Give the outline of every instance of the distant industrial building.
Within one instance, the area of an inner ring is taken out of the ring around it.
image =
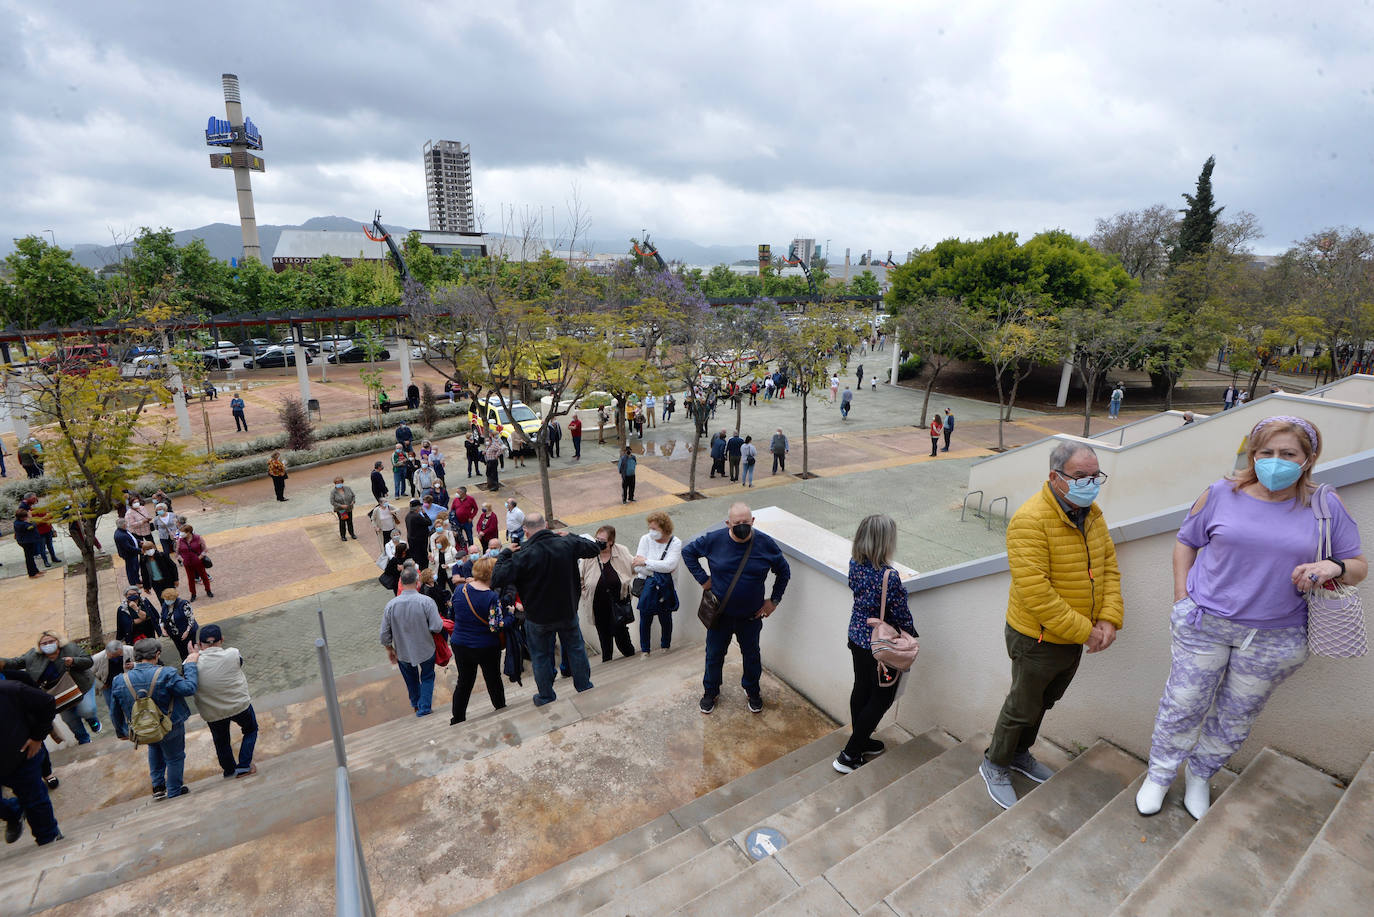
[[[474,232],[475,225],[470,152],[470,146],[457,141],[435,140],[426,142],[422,149],[425,173],[429,226],[432,231],[453,232]]]
[[[799,259],[808,265],[812,263],[818,252],[815,238],[794,238],[789,247],[789,257]]]
[[[385,242],[371,240],[364,232],[285,230],[281,233],[271,259],[273,269],[278,272],[291,268],[303,268],[322,257],[331,256],[339,258],[348,266],[357,261],[382,261],[388,259],[388,250]],[[441,256],[457,253],[466,258],[484,257],[490,252],[490,239],[481,233],[419,231],[420,242]],[[402,240],[399,236],[395,239],[399,245]]]

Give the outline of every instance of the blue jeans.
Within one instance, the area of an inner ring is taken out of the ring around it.
[[[470,521],[466,522],[458,522],[458,527],[464,535],[466,543],[470,545],[474,543],[473,541],[474,535],[473,523]]]
[[[1109,401],[1109,417],[1114,418],[1118,417],[1121,403],[1120,401]]]
[[[71,730],[79,744],[87,744],[92,740],[82,720],[89,722],[93,728],[98,726],[95,687],[91,687],[76,705],[66,708],[59,714]]]
[[[154,788],[165,787],[168,798],[180,795],[184,788],[185,731],[184,722],[176,724],[163,740],[148,746],[148,758],[151,781]]]
[[[554,674],[553,645],[556,637],[567,654],[575,688],[579,693],[592,688],[590,668],[580,627],[575,616],[562,622],[547,625],[529,621],[525,623],[526,634],[537,691],[533,699],[534,706],[541,706],[556,700],[556,694],[553,688]]]
[[[32,834],[39,846],[56,840],[59,830],[47,788],[43,780],[41,770],[45,756],[41,753],[33,758],[24,757],[11,773],[0,776],[0,785],[10,788],[15,794],[15,799],[0,799],[0,818],[11,821],[22,815],[26,817]]]
[[[741,481],[744,486],[752,485],[756,463],[746,463],[742,467],[742,472]]]
[[[670,648],[673,629],[673,613],[669,611],[646,612],[641,608],[639,612],[639,624],[640,646],[642,652],[649,653],[651,641],[651,629],[654,619],[658,618],[661,628],[661,648],[666,649]]]
[[[244,711],[221,720],[212,721],[207,723],[215,748],[218,761],[225,777],[241,773],[246,773],[251,769],[253,752],[258,734],[258,724],[251,703]],[[230,738],[230,723],[235,723],[240,727],[242,735],[239,754],[236,763]]]
[[[106,705],[107,711],[110,711],[110,718],[114,726],[116,736],[121,739],[125,737],[126,731],[123,725],[113,713],[113,689],[107,686],[102,692]]]
[[[427,715],[432,712],[432,699],[435,677],[435,656],[431,657],[417,666],[398,660],[398,665],[407,688],[410,703],[418,716]]]
[[[703,680],[704,693],[711,697],[718,696],[721,687],[723,665],[732,637],[737,641],[743,658],[743,671],[741,685],[750,697],[758,696],[762,668],[760,648],[760,636],[763,623],[762,619],[745,616],[722,616],[715,629],[707,630],[705,652],[705,672]]]
[[[406,476],[404,467],[393,467],[393,494],[398,497],[406,494]]]

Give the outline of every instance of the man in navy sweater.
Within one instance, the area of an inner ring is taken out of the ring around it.
[[[721,687],[723,665],[732,637],[738,642],[743,661],[742,685],[747,695],[750,712],[762,713],[760,636],[764,618],[770,616],[780,602],[790,577],[790,568],[777,543],[769,536],[755,529],[752,510],[741,501],[731,507],[725,528],[711,530],[698,536],[683,548],[682,556],[688,570],[703,587],[722,600],[739,570],[738,582],[722,606],[719,621],[706,635],[704,690],[699,706],[703,715],[712,713]],[[775,575],[770,598],[764,598],[766,580],[770,571]],[[746,550],[752,544],[747,563],[740,569]],[[709,565],[709,575],[701,566],[702,559]]]

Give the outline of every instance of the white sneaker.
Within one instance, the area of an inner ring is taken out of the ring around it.
[[[1143,816],[1151,816],[1156,814],[1161,810],[1164,799],[1169,787],[1160,785],[1146,778],[1136,796],[1135,804],[1138,812]]]
[[[1208,779],[1199,777],[1193,774],[1189,765],[1185,764],[1185,784],[1184,807],[1192,817],[1200,820],[1206,813],[1210,806],[1210,783]]]

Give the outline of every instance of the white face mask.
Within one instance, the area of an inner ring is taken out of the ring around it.
[[[39,645],[40,652],[46,655],[57,652],[58,648],[58,644],[54,643],[45,643]]]
[[[662,533],[657,530],[649,530],[649,534],[652,540],[656,542],[661,542],[662,538]]]

